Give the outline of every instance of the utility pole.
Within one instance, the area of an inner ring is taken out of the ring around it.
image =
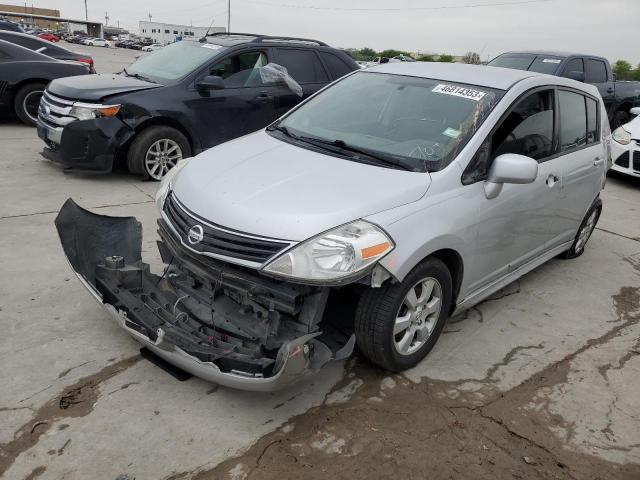
[[[231,11],[231,0],[228,0],[228,6],[227,25],[227,33],[231,32],[230,31],[230,27]]]
[[[151,22],[152,18],[152,14],[150,13],[148,13],[149,22]]]
[[[108,23],[110,16],[109,18],[108,12],[105,12],[105,25],[109,26],[108,25]]]
[[[88,13],[87,4],[87,0],[84,0],[85,12],[85,20],[88,21]]]

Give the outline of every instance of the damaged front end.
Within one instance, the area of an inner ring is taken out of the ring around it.
[[[158,246],[166,267],[162,275],[153,274],[141,258],[142,226],[135,218],[100,216],[83,209],[69,199],[64,205],[55,221],[64,251],[73,269],[84,285],[122,327],[147,348],[168,362],[203,379],[234,388],[259,391],[276,390],[323,366],[332,360],[342,359],[350,355],[354,346],[354,337],[324,321],[323,316],[330,292],[330,288],[287,283],[265,277],[250,268],[235,266],[186,248],[163,219],[158,220],[160,238]]]

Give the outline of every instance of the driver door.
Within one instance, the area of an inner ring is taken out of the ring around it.
[[[196,94],[188,102],[187,106],[196,113],[200,135],[204,148],[209,148],[218,144],[261,129],[277,118],[276,97],[277,87],[263,83],[259,69],[269,63],[269,49],[256,49],[233,54],[209,66],[195,82]],[[208,75],[214,75],[223,78],[225,88],[217,90],[201,91],[197,89],[197,82]]]

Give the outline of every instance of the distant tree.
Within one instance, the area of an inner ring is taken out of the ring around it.
[[[633,78],[634,74],[632,65],[628,62],[624,60],[617,60],[613,66],[613,71],[616,76],[618,80],[629,80]]]
[[[411,55],[407,52],[401,51],[393,49],[388,49],[378,53],[378,56],[390,58],[397,57],[395,56],[402,55],[409,56]]]
[[[480,55],[478,53],[469,51],[463,57],[462,61],[467,64],[474,64],[476,65],[481,63]]]
[[[434,56],[432,55],[422,55],[416,59],[418,60],[416,61],[427,62],[434,62],[435,60]]]
[[[636,68],[633,72],[632,78],[634,79],[632,80],[640,81],[640,64],[638,64]]]
[[[359,50],[359,56],[361,56],[363,61],[364,60],[371,60],[377,57],[377,52],[371,48],[367,47],[365,47]]]
[[[453,63],[455,60],[453,56],[448,54],[441,54],[438,59],[438,62],[449,63]]]

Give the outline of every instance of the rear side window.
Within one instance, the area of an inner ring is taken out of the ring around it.
[[[321,56],[327,65],[334,79],[339,78],[351,72],[352,70],[344,61],[337,56],[331,53],[325,52],[320,52]]]
[[[585,64],[585,81],[588,83],[605,83],[607,80],[607,72],[605,63],[603,61],[590,59],[586,59]]]
[[[566,77],[568,76],[570,72],[579,72],[584,73],[584,64],[582,58],[573,58],[567,62],[563,75]]]
[[[298,49],[278,49],[278,56],[277,63],[285,67],[290,75],[300,84],[315,83],[321,83],[329,81],[327,75],[315,52],[310,50]]]
[[[582,146],[586,144],[587,132],[587,121],[585,100],[585,96],[572,92],[560,90],[559,95],[560,121],[560,151],[565,152]]]
[[[598,128],[598,105],[596,101],[590,98],[586,98],[587,116],[587,144],[596,143],[599,141]]]

